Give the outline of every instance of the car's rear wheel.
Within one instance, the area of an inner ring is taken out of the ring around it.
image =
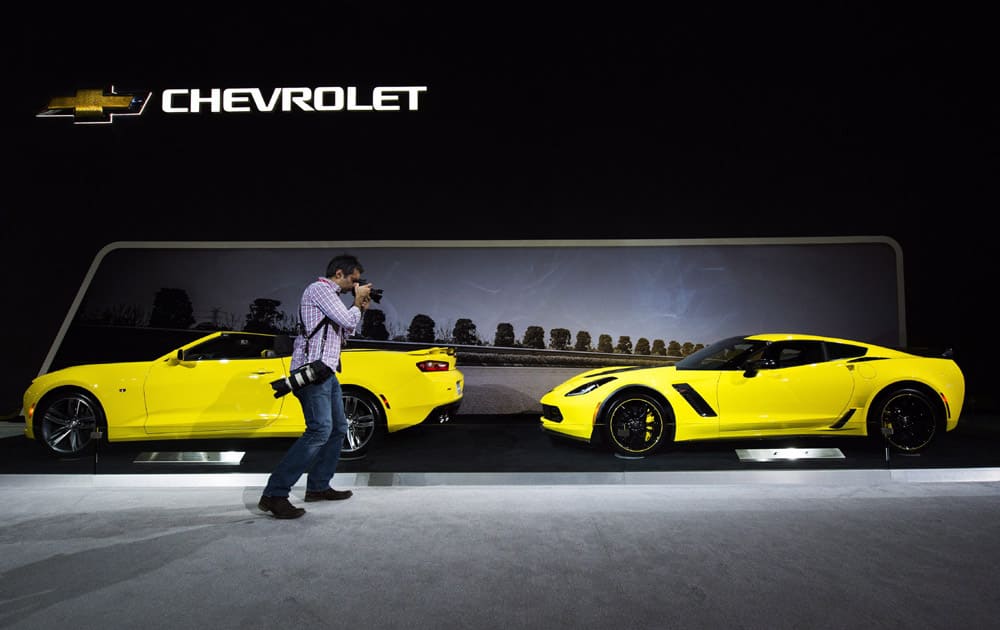
[[[92,455],[101,439],[94,436],[96,430],[106,435],[106,418],[102,406],[92,395],[80,390],[64,390],[54,392],[41,401],[34,415],[34,434],[36,438],[50,454],[60,457],[78,457]]]
[[[378,401],[368,392],[353,388],[344,388],[342,395],[344,408],[348,423],[348,432],[343,445],[341,455],[344,459],[360,458],[366,455],[372,446],[377,443],[386,430],[386,422],[383,410]]]
[[[939,409],[928,395],[922,391],[914,388],[900,388],[887,393],[882,397],[875,411],[879,426],[883,428],[887,440],[892,447],[904,452],[913,452],[921,450],[931,443],[937,434],[941,422]]]
[[[642,456],[654,453],[666,443],[673,441],[674,425],[672,413],[656,398],[644,393],[638,393],[618,396],[610,402],[604,415],[606,436],[608,442],[617,454],[628,456]]]

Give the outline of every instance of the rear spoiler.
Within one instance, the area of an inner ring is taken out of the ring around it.
[[[944,349],[939,347],[906,347],[901,349],[905,352],[919,356],[931,358],[944,358],[954,360],[955,356],[954,347],[948,347]]]
[[[447,346],[449,347],[434,347],[417,349],[408,351],[409,354],[419,355],[420,354],[436,354],[443,353],[452,356],[456,356],[456,349],[453,347]]]

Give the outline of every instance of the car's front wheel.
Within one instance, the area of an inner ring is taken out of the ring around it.
[[[106,420],[104,411],[98,400],[88,393],[78,390],[64,390],[54,392],[41,401],[34,415],[34,434],[36,438],[50,454],[60,457],[78,457],[91,455],[102,438],[95,436],[96,431],[106,433]]]
[[[618,396],[610,402],[604,415],[606,420],[605,433],[607,440],[616,453],[626,456],[642,456],[654,453],[666,443],[673,441],[674,423],[672,414],[659,400],[645,393]]]
[[[352,388],[345,388],[342,394],[344,408],[348,423],[348,433],[345,438],[341,453],[344,459],[360,458],[366,455],[371,447],[375,444],[386,431],[386,420],[381,406],[378,402],[370,393]]]
[[[938,408],[927,394],[920,390],[912,388],[900,388],[887,393],[881,399],[875,410],[878,423],[891,446],[903,452],[913,452],[921,450],[931,443],[935,437],[941,424]]]

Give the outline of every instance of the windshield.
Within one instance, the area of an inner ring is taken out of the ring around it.
[[[675,364],[677,370],[738,370],[747,357],[766,345],[770,342],[759,340],[749,340],[744,336],[737,336],[724,339],[689,355]]]

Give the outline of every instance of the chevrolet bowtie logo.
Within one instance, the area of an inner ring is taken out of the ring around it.
[[[75,124],[105,124],[113,122],[114,116],[131,115],[140,115],[151,95],[151,92],[131,92],[117,93],[113,86],[106,92],[99,89],[79,89],[73,97],[58,97],[52,98],[46,109],[37,114],[38,117],[72,117]]]

